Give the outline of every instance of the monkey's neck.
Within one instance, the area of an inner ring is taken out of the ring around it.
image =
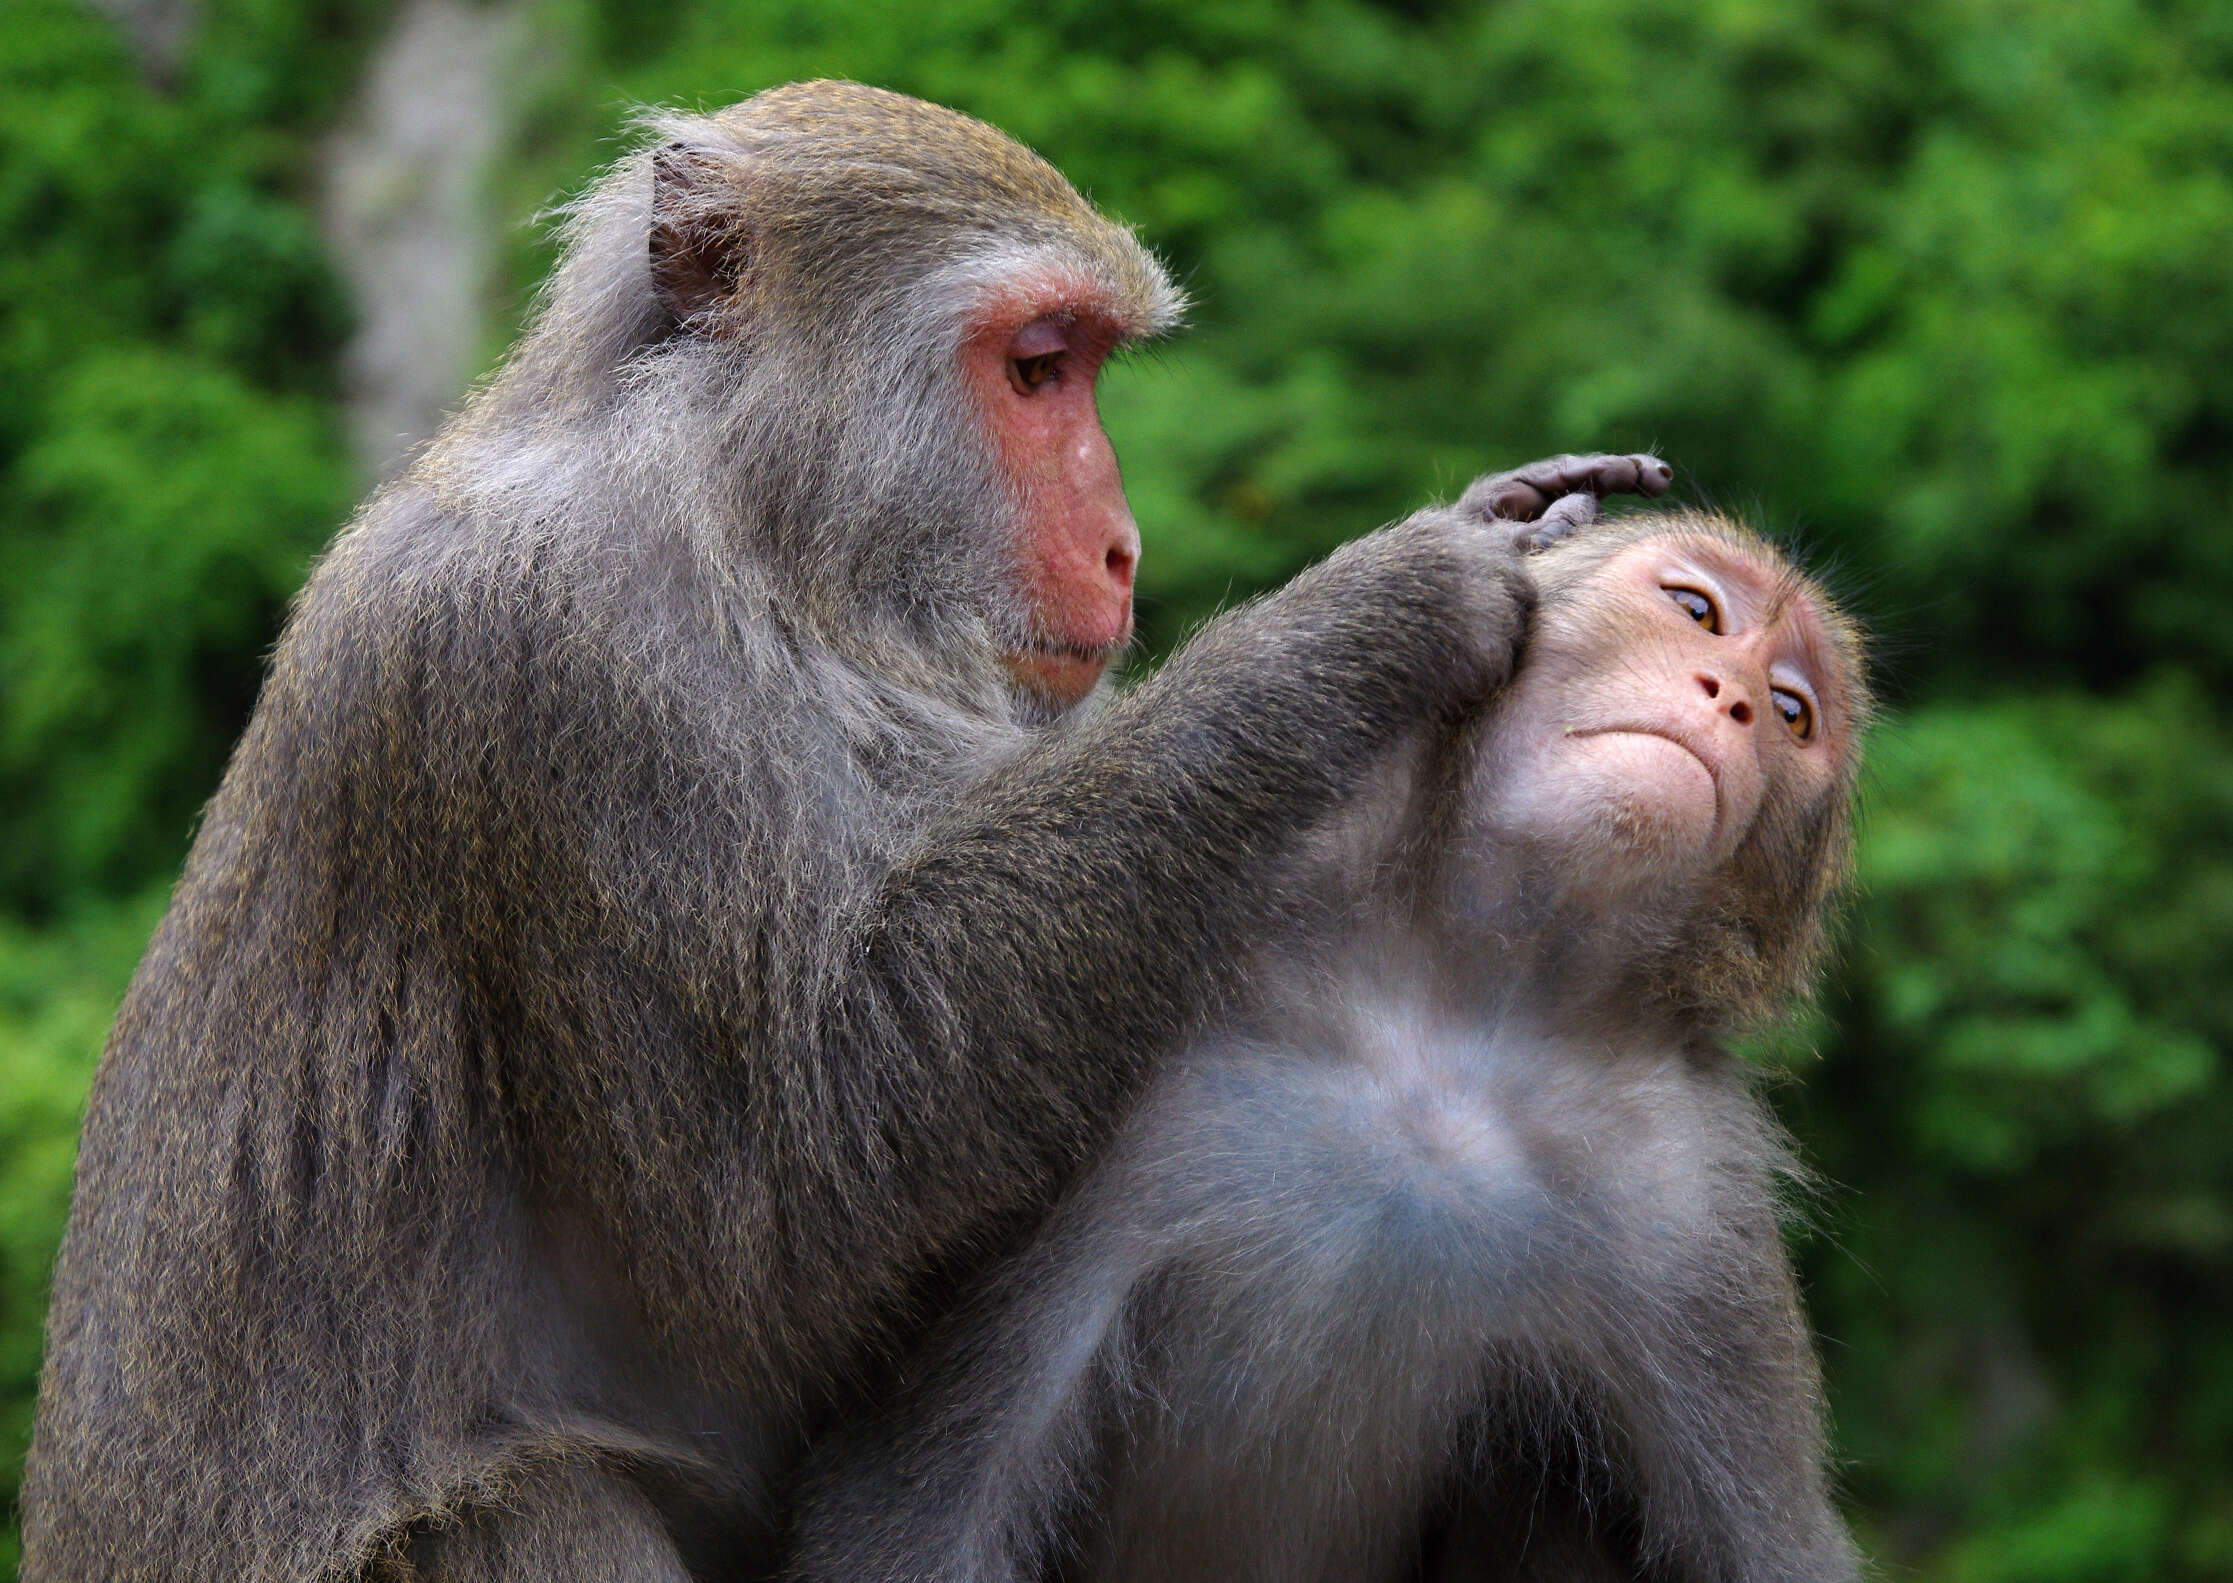
[[[1470,873],[1462,886],[1445,887],[1421,909],[1414,927],[1423,958],[1435,961],[1437,977],[1450,993],[1502,1023],[1529,1026],[1553,1037],[1689,1045],[1701,1034],[1669,988],[1681,965],[1694,907],[1678,894],[1601,895],[1569,888],[1528,865],[1514,863],[1502,874]]]

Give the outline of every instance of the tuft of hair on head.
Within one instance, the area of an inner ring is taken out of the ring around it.
[[[997,129],[959,112],[856,82],[816,81],[777,86],[711,115],[655,108],[635,118],[639,144],[585,191],[555,209],[560,255],[520,341],[463,427],[481,431],[566,420],[603,425],[644,358],[683,343],[745,355],[781,346],[826,369],[865,363],[888,370],[959,343],[989,287],[1030,281],[1063,283],[1068,302],[1089,303],[1121,344],[1152,338],[1177,327],[1186,300],[1132,231],[1096,211],[1052,165]],[[733,362],[715,383],[733,389],[744,369]]]
[[[741,327],[757,312],[789,307],[791,319],[846,319],[946,281],[962,296],[990,277],[1039,271],[1073,278],[1123,340],[1153,336],[1176,325],[1184,298],[1132,232],[1097,211],[1052,164],[996,128],[961,112],[865,84],[824,79],[772,88],[708,117],[653,113],[641,123],[657,141],[645,158],[651,178],[650,252],[661,289],[674,291],[678,316],[710,328]]]

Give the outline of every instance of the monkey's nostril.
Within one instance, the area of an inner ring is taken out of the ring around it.
[[[1718,698],[1721,687],[1717,679],[1709,675],[1700,674],[1697,679],[1702,689],[1709,698]]]
[[[1129,587],[1133,579],[1135,558],[1131,553],[1120,547],[1111,547],[1106,553],[1105,566],[1111,580],[1121,586]]]
[[[1740,726],[1749,726],[1752,720],[1752,711],[1748,703],[1741,700],[1732,705],[1727,711],[1731,719]]]

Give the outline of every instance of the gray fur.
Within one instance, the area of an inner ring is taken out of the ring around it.
[[[25,1489],[28,1580],[747,1576],[768,1563],[773,1494],[808,1438],[1098,1151],[1158,1052],[1180,1045],[1234,984],[1229,942],[1264,928],[1269,880],[1302,829],[1343,804],[1395,743],[1485,694],[1507,676],[1530,594],[1507,549],[1444,513],[1372,535],[1269,599],[1216,621],[1150,683],[1052,722],[1011,692],[998,661],[1022,523],[957,381],[957,312],[975,294],[1056,260],[1137,334],[1160,328],[1177,301],[1150,258],[1033,156],[965,117],[848,84],[806,84],[656,129],[706,182],[667,218],[729,225],[743,246],[736,298],[680,324],[650,280],[651,157],[629,157],[571,213],[565,257],[520,347],[406,474],[370,500],[313,573],[106,1051],[90,1099]]]
[[[1535,856],[1483,838],[1468,812],[1481,801],[1480,725],[1390,759],[1343,815],[1300,848],[1283,882],[1296,903],[1289,932],[1262,942],[1230,1021],[1160,1073],[1101,1165],[1069,1194],[1041,1237],[972,1299],[884,1414],[830,1440],[804,1513],[798,1577],[807,1582],[1369,1583],[1650,1578],[1698,1583],[1831,1583],[1859,1576],[1855,1554],[1829,1496],[1816,1364],[1778,1228],[1788,1146],[1721,1038],[1753,1015],[1757,971],[1721,960],[1726,932],[1701,929],[1693,898],[1649,895],[1612,913],[1570,904]],[[1815,928],[1837,862],[1817,855],[1812,871],[1727,905],[1768,907],[1767,926],[1803,941]],[[1816,807],[1772,810],[1756,844],[1842,838],[1851,767]],[[1647,517],[1550,554],[1546,599],[1575,598],[1585,567],[1659,525]],[[1798,947],[1775,962],[1779,1005],[1815,960]],[[1570,509],[1558,536],[1586,527],[1595,510]],[[1669,981],[1729,997],[1706,1005]]]

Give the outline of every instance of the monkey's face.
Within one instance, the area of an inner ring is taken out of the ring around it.
[[[1786,563],[1760,547],[1708,532],[1674,531],[1626,544],[1573,577],[1550,577],[1527,659],[1486,735],[1480,789],[1488,834],[1544,855],[1583,897],[1701,894],[1704,881],[1792,824],[1816,828],[1843,814],[1858,703],[1846,645],[1828,623],[1826,601]]]
[[[1013,553],[1019,620],[1011,624],[1003,659],[1020,684],[1061,708],[1075,703],[1091,690],[1131,634],[1133,581],[1140,545],[1114,453],[1097,413],[1095,382],[1121,330],[1090,294],[1050,284],[1000,293],[984,304],[961,350],[964,376],[983,414],[995,462],[1018,505]]]
[[[751,395],[737,431],[750,437],[773,539],[815,594],[868,601],[938,647],[960,638],[974,662],[997,657],[1019,688],[1052,709],[1068,708],[1091,690],[1130,635],[1138,537],[1094,399],[1099,367],[1118,342],[1156,335],[1176,321],[1183,299],[1130,233],[1099,214],[1047,162],[991,127],[956,112],[858,84],[819,81],[771,89],[713,119],[674,117],[671,141],[642,156],[649,182],[648,276],[668,333],[731,346],[738,355],[695,360]]]

